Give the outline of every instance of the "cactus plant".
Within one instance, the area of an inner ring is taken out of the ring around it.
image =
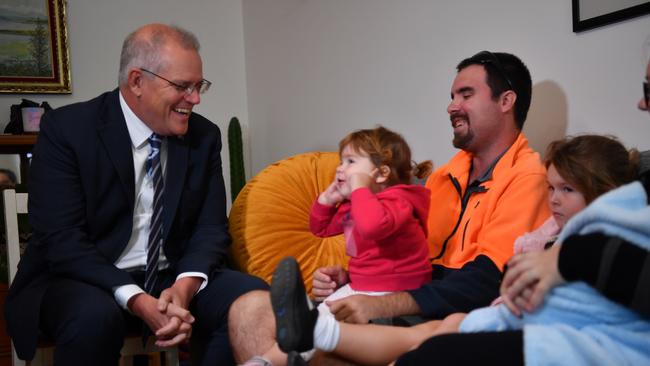
[[[240,123],[236,117],[233,117],[230,121],[228,128],[228,140],[230,164],[230,182],[232,203],[234,201],[238,194],[246,183],[243,155],[243,143]]]

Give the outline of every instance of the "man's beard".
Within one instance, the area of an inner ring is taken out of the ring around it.
[[[467,148],[474,137],[473,131],[469,127],[466,134],[462,135],[458,134],[454,134],[454,137],[452,142],[454,147],[460,149],[465,149]]]
[[[464,113],[460,111],[456,111],[449,115],[452,125],[454,125],[453,121],[456,119],[461,118],[465,121],[464,123],[466,124],[465,128],[467,132],[461,136],[462,130],[457,133],[454,128],[454,137],[452,141],[453,146],[460,149],[465,149],[474,137],[473,131],[472,131],[468,116]]]

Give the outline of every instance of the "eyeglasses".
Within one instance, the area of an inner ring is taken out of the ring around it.
[[[648,82],[643,82],[643,89],[644,97],[647,109],[648,108],[650,108],[650,87]]]
[[[209,90],[212,83],[208,80],[204,79],[199,82],[195,84],[188,85],[184,85],[178,84],[167,79],[153,72],[143,68],[140,68],[141,71],[148,73],[163,80],[167,82],[172,86],[179,92],[183,92],[186,96],[190,96],[196,89],[200,95]]]
[[[492,64],[506,81],[510,90],[515,90],[512,83],[499,60],[492,52],[488,51],[482,51],[471,57],[481,64]]]

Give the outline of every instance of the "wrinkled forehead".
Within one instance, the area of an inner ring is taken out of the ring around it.
[[[172,75],[179,80],[190,81],[199,80],[203,79],[202,62],[200,55],[196,50],[184,48],[173,44],[161,50],[161,54],[163,62],[160,72]]]

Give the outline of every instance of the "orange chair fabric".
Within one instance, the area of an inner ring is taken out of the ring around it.
[[[313,235],[309,228],[309,215],[311,207],[318,194],[326,189],[334,178],[335,170],[339,163],[338,153],[330,152],[313,152],[293,156],[270,165],[249,181],[239,194],[230,211],[230,231],[233,241],[231,248],[231,256],[235,267],[243,271],[257,276],[270,283],[273,272],[279,260],[286,256],[294,256],[299,262],[307,290],[311,292],[313,272],[321,266],[343,264],[348,267],[343,235],[327,238],[320,238]]]

